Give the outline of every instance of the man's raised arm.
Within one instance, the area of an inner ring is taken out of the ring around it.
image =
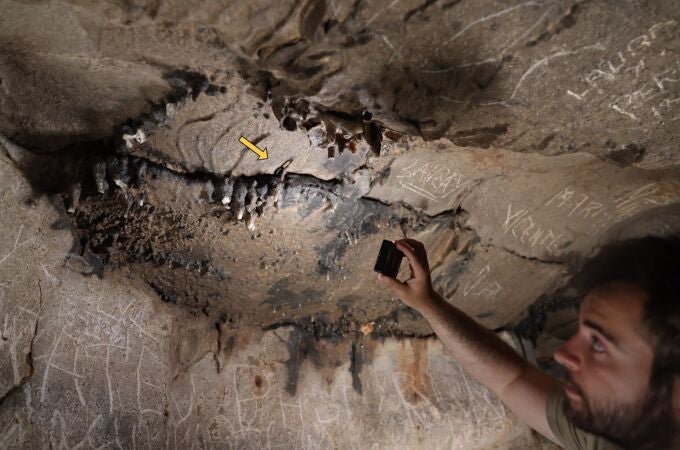
[[[530,426],[551,440],[557,442],[547,422],[546,405],[549,394],[561,384],[558,380],[533,367],[493,332],[479,324],[473,319],[446,301],[432,288],[426,252],[421,242],[410,239],[395,241],[397,248],[403,252],[408,259],[411,270],[411,277],[403,283],[395,279],[379,275],[379,281],[389,286],[404,303],[420,312],[428,322],[446,349],[454,358],[472,377],[498,395],[505,405]]]

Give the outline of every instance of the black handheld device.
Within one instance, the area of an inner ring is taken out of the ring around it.
[[[404,255],[396,246],[394,243],[388,240],[383,240],[377,259],[374,269],[374,271],[393,278],[397,275],[401,261]]]

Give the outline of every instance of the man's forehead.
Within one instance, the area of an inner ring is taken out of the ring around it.
[[[640,288],[632,284],[620,283],[611,283],[594,289],[586,296],[580,310],[580,321],[588,326],[594,324],[620,341],[630,338],[638,337],[644,339],[644,327],[643,322],[644,306],[648,295]]]
[[[641,320],[644,307],[647,296],[644,290],[633,284],[618,282],[598,286],[588,293],[584,299],[581,309],[597,312],[604,310],[611,312],[618,311],[631,313],[628,315],[637,315]]]

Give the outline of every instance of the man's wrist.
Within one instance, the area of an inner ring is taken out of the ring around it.
[[[440,294],[433,290],[430,293],[426,302],[424,302],[419,311],[426,319],[430,316],[435,315],[439,313],[446,302]]]

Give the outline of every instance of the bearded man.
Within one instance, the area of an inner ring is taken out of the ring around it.
[[[402,301],[422,314],[447,349],[466,371],[498,396],[506,406],[533,428],[557,444],[569,449],[661,449],[680,448],[678,425],[680,421],[680,237],[648,237],[611,244],[585,265],[574,282],[583,289],[583,301],[579,310],[578,330],[553,356],[566,370],[566,379],[561,381],[531,365],[495,334],[443,299],[432,287],[425,248],[420,242],[410,239],[395,241],[396,246],[408,258],[412,276],[406,281],[379,275],[379,281],[389,286]]]

